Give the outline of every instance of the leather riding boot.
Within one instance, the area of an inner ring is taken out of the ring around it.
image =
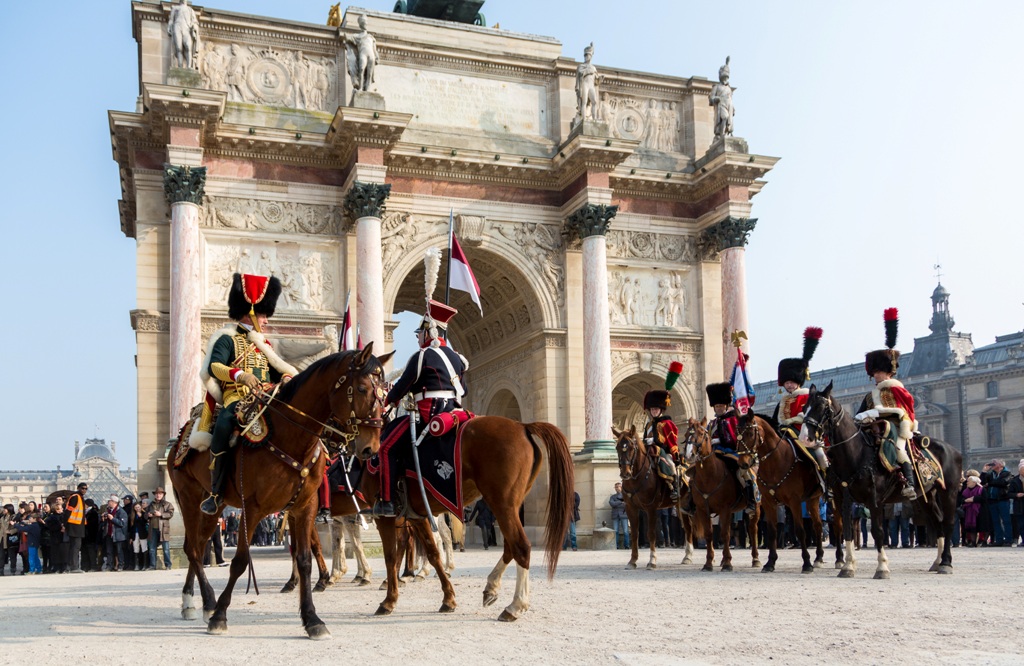
[[[903,497],[912,500],[917,498],[915,479],[911,462],[901,463],[901,470],[905,480],[905,486],[902,492]]]
[[[396,517],[396,511],[393,502],[389,501],[385,501],[378,499],[371,510],[372,517]]]
[[[746,497],[747,503],[744,511],[749,514],[753,514],[756,510],[757,502],[755,495],[755,491],[753,482],[749,482],[744,489],[744,493]]]
[[[681,509],[684,514],[692,517],[695,514],[696,508],[693,497],[692,491],[688,491],[682,498]]]
[[[211,493],[205,498],[200,506],[200,510],[205,514],[210,515],[216,515],[224,504],[221,495],[226,475],[226,465],[225,452],[218,453],[211,453]]]
[[[670,493],[670,499],[674,502],[678,502],[680,496],[681,484],[680,480],[677,475],[673,480],[673,481]]]

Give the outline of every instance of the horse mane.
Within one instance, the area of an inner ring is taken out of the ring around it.
[[[347,361],[351,363],[355,361],[355,356],[361,352],[357,350],[345,350],[327,356],[316,361],[287,383],[283,385],[279,393],[278,398],[285,401],[290,401],[303,386],[322,372],[336,370],[338,366]],[[359,376],[365,376],[379,369],[383,373],[383,366],[376,356],[371,355],[360,371]]]

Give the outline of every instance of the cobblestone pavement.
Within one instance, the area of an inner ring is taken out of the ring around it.
[[[507,571],[498,604],[481,607],[483,581],[499,555],[496,550],[458,553],[454,580],[459,607],[454,615],[438,614],[442,594],[434,578],[406,586],[394,615],[377,619],[371,615],[384,595],[375,585],[358,588],[346,580],[314,597],[318,612],[334,634],[331,642],[306,640],[297,612],[297,594],[278,594],[291,566],[283,552],[261,548],[255,562],[262,595],[244,594],[244,577],[236,588],[226,636],[207,636],[204,623],[180,620],[179,608],[183,570],[1,577],[0,664],[136,663],[153,660],[168,664],[359,663],[383,657],[390,663],[433,664],[465,659],[468,663],[557,664],[876,663],[909,660],[920,663],[1020,664],[1024,659],[1024,647],[1018,639],[1024,626],[1017,602],[1024,597],[1024,548],[954,549],[954,576],[926,573],[935,551],[919,549],[889,551],[892,580],[873,580],[874,551],[859,551],[859,577],[841,581],[831,567],[801,576],[798,551],[782,551],[777,573],[765,576],[750,568],[749,553],[735,553],[736,572],[700,572],[704,552],[697,553],[699,564],[681,566],[679,549],[661,550],[658,570],[623,570],[627,557],[623,551],[565,552],[553,582],[545,580],[540,551],[533,551],[532,609],[513,625],[494,621],[514,591],[514,569]],[[228,569],[208,569],[216,591],[222,590]],[[381,580],[383,561],[371,558],[376,583]]]

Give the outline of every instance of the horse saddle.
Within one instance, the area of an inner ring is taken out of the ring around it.
[[[927,491],[936,482],[942,489],[946,487],[941,463],[929,450],[930,438],[917,433],[908,441],[907,452],[919,477],[918,484]],[[877,420],[863,428],[871,435],[867,439],[877,448],[879,464],[888,472],[892,473],[901,469],[897,459],[896,434],[893,426],[888,420]]]

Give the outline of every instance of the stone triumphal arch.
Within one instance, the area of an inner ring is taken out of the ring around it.
[[[599,48],[579,64],[552,38],[401,14],[349,9],[337,28],[193,7],[197,39],[184,59],[168,35],[171,4],[140,0],[132,3],[133,33],[139,44],[140,96],[134,112],[109,112],[113,151],[121,176],[120,228],[137,243],[137,307],[130,318],[137,336],[139,488],[165,483],[162,460],[166,445],[200,397],[198,374],[205,339],[225,322],[227,289],[234,271],[277,274],[284,286],[273,333],[281,353],[301,367],[337,348],[337,330],[348,298],[364,339],[383,351],[392,348],[396,312],[423,310],[423,251],[446,245],[449,216],[482,289],[482,315],[466,294],[452,292],[459,314],[450,328],[451,339],[470,359],[467,406],[474,411],[555,423],[567,434],[575,454],[584,538],[606,517],[607,497],[617,472],[609,438],[612,424],[642,423],[642,394],[662,382],[671,360],[681,360],[686,368],[673,393],[673,416],[704,415],[703,383],[719,380],[729,365],[727,331],[746,327],[743,248],[754,225],[750,204],[777,159],[750,153],[744,140],[733,136],[727,65],[714,83],[706,78],[626,71],[602,64]],[[527,523],[539,526],[545,487],[540,482],[528,501]]]

